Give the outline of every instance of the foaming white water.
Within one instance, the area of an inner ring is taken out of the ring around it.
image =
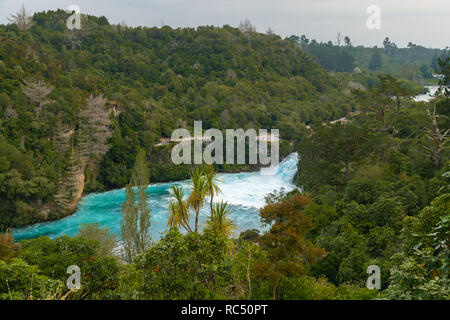
[[[419,95],[415,97],[414,96],[414,101],[419,102],[427,102],[433,98],[433,97],[436,93],[439,87],[440,86],[424,86],[430,90],[427,93]]]
[[[284,188],[287,192],[296,188],[293,179],[297,170],[298,155],[294,153],[285,158],[274,170],[275,175],[262,175],[258,173],[220,174],[217,177],[222,181],[219,185],[222,191],[217,200],[220,201],[226,201],[230,204],[250,207],[261,208],[265,202],[265,196],[272,191]]]
[[[221,193],[214,201],[227,201],[231,206],[231,217],[237,227],[236,233],[249,229],[265,230],[265,226],[260,223],[259,210],[265,203],[265,196],[269,193],[284,188],[287,192],[297,187],[292,183],[297,170],[298,154],[289,154],[274,170],[275,174],[270,176],[262,175],[258,172],[231,174],[219,174]],[[83,198],[76,213],[63,219],[34,225],[13,230],[15,239],[31,238],[45,235],[53,238],[64,235],[75,236],[83,224],[90,223],[97,223],[104,227],[106,227],[120,238],[121,205],[125,199],[124,188],[103,193],[91,194]],[[153,239],[157,239],[167,230],[168,210],[170,199],[169,190],[173,184],[181,185],[189,189],[190,180],[176,182],[153,184],[148,187],[149,196],[148,203],[151,210],[151,223],[150,232]],[[201,225],[205,223],[209,214],[209,203],[205,203],[204,208],[201,212],[199,219]]]

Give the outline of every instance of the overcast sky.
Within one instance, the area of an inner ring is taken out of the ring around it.
[[[162,22],[173,27],[195,27],[201,25],[211,25],[222,26],[226,24],[236,26],[247,17],[256,27],[258,32],[265,32],[269,27],[283,37],[294,34],[299,35],[304,34],[310,39],[314,38],[319,41],[335,41],[338,32],[349,36],[354,44],[367,46],[382,45],[383,39],[387,36],[403,48],[410,41],[427,47],[444,48],[450,45],[450,0],[68,0],[0,0],[0,23],[7,23],[7,17],[18,10],[22,3],[32,12],[61,8],[65,9],[70,5],[78,5],[83,13],[106,16],[111,23],[118,23],[124,21],[130,26],[161,26]],[[378,5],[381,10],[381,30],[369,30],[365,24],[369,16],[366,11],[370,5]]]

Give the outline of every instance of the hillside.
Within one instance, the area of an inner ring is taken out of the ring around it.
[[[318,43],[315,39],[311,40],[304,36],[299,37],[294,35],[289,38],[299,47],[314,57],[314,60],[322,67],[328,71],[343,72],[351,73],[356,68],[374,74],[389,74],[423,84],[437,84],[437,80],[432,76],[441,72],[438,63],[438,58],[444,59],[450,56],[449,48],[443,49],[427,48],[410,42],[407,48],[400,48],[392,41],[387,37],[384,42],[380,47],[376,46],[371,48],[362,46],[353,45],[350,38],[346,37],[339,46],[332,42],[324,43]]]
[[[196,29],[147,28],[110,25],[104,17],[83,16],[82,30],[68,30],[65,24],[68,14],[63,11],[34,14],[32,28],[20,31],[16,24],[0,25],[0,113],[3,119],[0,123],[1,147],[10,151],[2,153],[0,171],[2,181],[0,225],[19,225],[59,217],[73,210],[73,200],[80,191],[79,175],[85,174],[85,192],[121,187],[128,183],[138,148],[146,149],[152,162],[152,182],[185,178],[188,173],[187,169],[177,168],[164,161],[168,154],[152,147],[178,127],[191,128],[194,120],[203,120],[203,128],[279,128],[283,139],[291,140],[298,136],[299,124],[318,119],[335,119],[343,116],[353,108],[339,92],[343,82],[327,73],[315,64],[309,55],[295,48],[292,42],[276,36],[241,31],[231,27],[200,27]]]
[[[105,17],[82,16],[81,30],[67,30],[65,11],[38,13],[29,19],[23,6],[14,23],[0,27],[0,299],[223,300],[388,300],[449,300],[450,220],[450,59],[445,52],[412,45],[402,50],[386,38],[384,48],[353,47],[347,37],[344,47],[305,41],[305,37],[283,39],[269,31],[260,35],[247,19],[239,27],[149,28],[110,25]],[[173,129],[185,128],[192,133],[194,120],[203,120],[203,129],[280,129],[280,159],[289,154],[270,177],[246,172],[259,169],[259,165],[175,165],[171,158]],[[77,210],[78,202],[86,193],[123,188],[85,197],[76,214],[67,219],[20,228],[13,227],[62,218]],[[417,100],[426,80],[437,84],[436,94]],[[426,78],[439,67],[440,80]],[[426,64],[440,55],[436,66]],[[241,172],[232,175],[218,172]]]

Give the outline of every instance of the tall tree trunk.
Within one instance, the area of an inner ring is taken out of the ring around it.
[[[273,288],[273,300],[276,300],[277,293],[277,289],[279,284],[280,279],[277,276],[275,284]]]
[[[211,194],[210,205],[210,209],[211,213],[210,211],[211,217],[212,217],[214,213],[213,206],[213,200],[214,196],[215,195]]]
[[[441,158],[440,153],[441,155],[440,145],[436,145],[434,156],[434,167],[437,169],[441,168],[440,167],[440,160]]]
[[[247,274],[248,290],[248,299],[251,299],[252,294],[251,285],[250,267],[251,263],[251,253],[249,249],[249,261],[247,265],[247,271],[246,276]]]
[[[381,111],[380,115],[381,125],[381,131],[384,132],[386,130],[385,125],[385,115],[384,111]]]
[[[428,131],[428,138],[433,142],[433,146],[427,149],[432,152],[433,160],[433,164],[436,169],[439,169],[441,165],[441,152],[444,146],[448,141],[448,136],[450,132],[450,128],[442,134],[438,126],[438,119],[439,115],[436,114],[436,105],[434,103],[433,109],[433,113],[428,106],[427,113],[431,123],[431,127]]]
[[[195,232],[198,232],[198,223],[199,209],[196,209],[196,213],[195,224]]]

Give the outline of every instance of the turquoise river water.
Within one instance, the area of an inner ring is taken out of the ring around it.
[[[222,194],[217,197],[219,201],[228,201],[232,209],[232,218],[237,227],[235,231],[236,235],[243,230],[255,228],[260,230],[264,229],[259,217],[259,210],[265,203],[264,196],[271,192],[283,188],[289,191],[296,188],[293,182],[297,169],[298,155],[294,153],[288,156],[275,168],[273,175],[262,175],[258,172],[230,174],[218,174]],[[125,199],[124,188],[101,193],[94,193],[86,196],[80,201],[77,212],[65,218],[56,221],[40,223],[13,230],[14,239],[18,240],[43,236],[53,238],[63,235],[74,236],[83,224],[90,223],[97,223],[103,227],[106,227],[120,238],[121,205]],[[167,229],[168,214],[167,209],[170,201],[169,190],[173,184],[189,187],[189,180],[176,182],[152,184],[148,187],[149,197],[148,202],[151,209],[151,223],[150,232],[153,240],[159,239]],[[205,207],[200,216],[200,224],[204,223],[209,212],[209,203],[205,203]]]

